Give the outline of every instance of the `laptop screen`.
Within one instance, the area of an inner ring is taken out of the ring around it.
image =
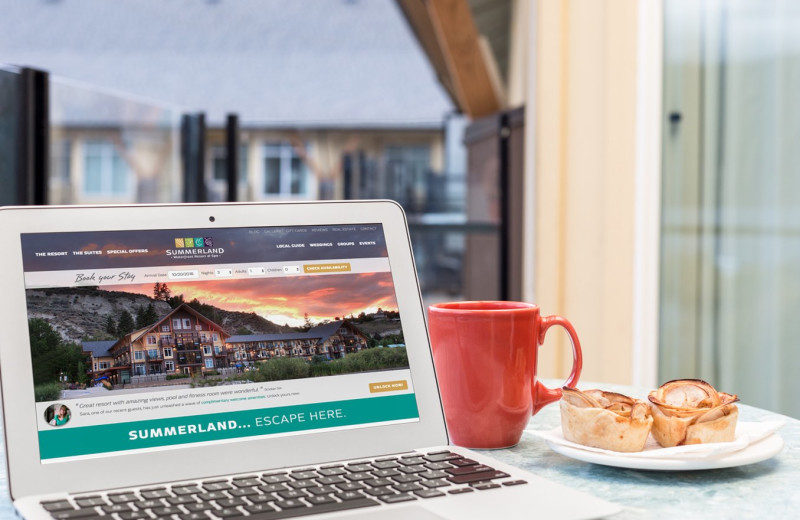
[[[44,463],[102,457],[121,452],[152,451],[263,438],[418,421],[419,417],[382,225],[345,225],[40,233],[21,235],[40,459]]]

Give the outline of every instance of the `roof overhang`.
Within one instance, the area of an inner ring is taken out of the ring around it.
[[[503,104],[503,82],[497,67],[490,44],[478,31],[469,0],[396,0],[435,71],[441,84],[457,107],[464,113],[474,119],[489,115],[500,110]]]

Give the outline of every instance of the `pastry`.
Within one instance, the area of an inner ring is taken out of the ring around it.
[[[733,441],[739,408],[733,403],[739,400],[737,396],[718,391],[705,381],[692,379],[684,379],[667,382],[649,394],[653,419],[652,435],[662,447],[692,444]]]
[[[560,401],[562,432],[567,440],[583,445],[621,452],[637,452],[643,449],[653,421],[648,403],[615,393],[596,390],[581,391],[571,387],[563,387]]]

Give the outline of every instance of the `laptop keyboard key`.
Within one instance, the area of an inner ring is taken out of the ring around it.
[[[265,504],[257,504],[245,506],[244,508],[248,513],[252,514],[268,512],[273,512],[277,511],[275,508],[268,504],[264,503]]]
[[[177,516],[181,520],[209,520],[210,518],[206,513],[202,512],[190,512],[192,513],[181,514]],[[148,517],[141,517],[144,518],[150,518]]]
[[[328,495],[317,495],[310,497],[306,498],[305,500],[314,506],[330,503],[335,503],[336,501],[332,496]]]
[[[244,499],[240,498],[226,498],[224,499],[216,500],[217,505],[218,505],[222,508],[232,508],[241,505],[245,505],[248,503]]]
[[[387,487],[379,487],[377,488],[368,489],[364,492],[368,495],[378,497],[382,496],[396,493],[397,492]]]
[[[430,498],[442,496],[446,496],[443,492],[433,489],[423,489],[412,492],[416,495],[422,498]]]
[[[472,483],[502,478],[507,478],[509,474],[496,470],[453,476],[448,478],[449,481],[455,484],[459,484]]]
[[[172,496],[169,492],[162,488],[154,489],[142,490],[139,494],[145,499],[153,499],[164,498]]]
[[[235,508],[221,508],[223,509],[214,510],[213,514],[221,518],[226,518],[243,517],[245,513]]]
[[[196,485],[190,485],[188,486],[177,486],[172,488],[172,492],[176,495],[186,495],[199,494],[205,492]]]
[[[268,474],[270,475],[265,475],[261,477],[262,481],[267,484],[277,484],[291,481],[291,479],[288,475],[284,474]]]
[[[184,512],[180,508],[173,506],[166,506],[168,507],[155,508],[151,511],[158,516],[162,516],[167,517],[173,514],[180,514]]]
[[[116,504],[137,501],[138,497],[133,493],[122,493],[118,494],[109,494],[108,498],[112,504]]]
[[[290,509],[303,508],[308,507],[307,505],[298,499],[287,499],[274,502],[276,503],[274,504],[282,510]]]
[[[299,517],[308,515],[342,511],[354,509],[370,507],[380,505],[380,503],[372,499],[366,498],[362,498],[343,502],[334,502],[317,505],[310,507],[291,509],[275,512],[255,513],[248,517],[248,520],[273,520]]]
[[[226,491],[233,497],[247,497],[256,495],[260,494],[258,490],[254,488],[242,488],[240,489],[235,489]]]
[[[114,513],[118,513],[122,512],[131,511],[132,509],[129,505],[125,504],[117,504],[113,505],[109,505],[100,507],[105,513],[109,515]]]
[[[345,474],[347,472],[343,467],[339,466],[335,466],[333,467],[329,467],[318,470],[318,473],[323,476],[328,477]]]
[[[205,502],[198,502],[200,503],[188,504],[184,504],[183,506],[187,511],[192,512],[197,512],[209,510],[215,509],[214,508],[211,503]]]
[[[403,484],[395,484],[393,487],[398,491],[403,492],[407,492],[419,490],[423,489],[423,487],[416,483],[407,483]]]
[[[183,504],[196,503],[197,501],[194,496],[188,495],[172,497],[165,498],[169,505],[179,505]]]
[[[450,474],[453,475],[463,475],[473,473],[493,471],[493,468],[482,464],[480,465],[472,465],[453,468],[445,471]]]
[[[450,464],[461,467],[462,466],[467,466],[476,465],[479,463],[476,461],[471,459],[465,458],[457,458],[459,459],[455,459],[449,460]]]
[[[387,495],[379,497],[383,502],[390,503],[396,503],[410,501],[418,499],[414,496],[409,494],[401,493],[399,494]]]
[[[428,488],[437,488],[449,486],[452,484],[448,481],[443,479],[434,479],[432,480],[428,480],[421,482],[421,486],[422,485]]]
[[[373,462],[372,466],[377,469],[391,469],[399,467],[401,465],[395,459],[386,460],[378,461]]]
[[[418,482],[424,479],[414,474],[407,475],[398,475],[391,478],[398,483],[405,483]]]
[[[309,495],[303,491],[299,490],[289,490],[285,491],[280,491],[276,493],[279,496],[284,499],[297,499],[305,497]]]
[[[43,502],[41,503],[42,507],[49,512],[67,510],[73,510],[74,508],[71,503],[65,500],[61,500],[63,501]]]
[[[342,483],[346,482],[345,478],[337,475],[338,476],[332,476],[322,477],[315,480],[320,484],[325,485],[329,485]]]
[[[145,512],[143,511],[129,511],[127,512],[117,513],[121,520],[135,520],[148,519],[152,518]]]
[[[472,492],[475,490],[469,487],[463,487],[461,488],[457,488],[449,490],[448,491],[449,494],[460,494]]]
[[[364,495],[357,491],[343,491],[333,495],[343,501],[347,501],[365,498]]]
[[[258,486],[262,483],[260,479],[253,477],[254,478],[238,479],[233,479],[233,485],[238,488],[242,488]]]
[[[366,488],[364,484],[357,482],[348,482],[336,485],[336,487],[342,491],[347,492],[355,491],[360,490]]]
[[[429,462],[437,462],[450,461],[456,459],[462,459],[463,457],[455,453],[444,451],[446,452],[440,452],[430,453],[422,457]]]
[[[101,497],[87,497],[75,499],[76,504],[81,508],[89,508],[97,506],[108,505],[107,501]]]
[[[501,487],[500,484],[489,482],[480,482],[482,483],[477,483],[472,486],[476,489],[481,490],[493,489]]]
[[[68,511],[61,511],[51,512],[52,517],[57,520],[68,520],[81,518],[85,518],[100,517],[99,513],[92,508],[86,509],[80,509]]]

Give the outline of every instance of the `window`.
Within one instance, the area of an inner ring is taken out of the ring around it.
[[[220,346],[215,346],[214,349],[214,353],[217,355],[221,354],[222,350]]]
[[[165,366],[165,370],[170,371],[174,371],[174,362],[172,361],[165,361],[164,366]]]
[[[212,339],[215,343],[219,341],[219,335],[216,333],[215,332],[212,336]]]
[[[209,358],[205,360],[205,367],[208,368],[214,368],[214,362],[213,358]]]
[[[182,322],[183,322],[183,328],[186,329],[191,329],[191,320],[187,318],[184,318]]]
[[[148,345],[156,345],[157,343],[157,339],[155,336],[149,335],[151,336],[147,336],[146,340]]]
[[[99,369],[101,370],[108,369],[109,367],[109,362],[100,362],[99,365]]]
[[[107,141],[90,141],[85,143],[83,148],[84,170],[84,194],[92,196],[122,196],[129,193],[131,176],[129,168],[112,143]]]
[[[210,356],[212,352],[211,347],[209,346],[204,346],[203,349],[203,354],[206,356]]]
[[[308,195],[308,170],[293,146],[288,142],[267,144],[263,148],[263,195]]]
[[[170,328],[169,325],[165,324],[161,326],[161,331],[164,332],[170,332]]]
[[[134,351],[134,359],[137,360],[144,360],[144,351]]]
[[[210,148],[212,164],[212,180],[219,183],[227,183],[227,152],[226,147],[217,145]],[[247,144],[242,144],[239,148],[239,156],[238,181],[240,184],[246,182],[247,172]]]
[[[172,320],[173,324],[173,329],[181,329],[183,328],[181,322],[181,320],[177,318],[175,318]]]
[[[154,359],[159,357],[159,354],[158,349],[148,349],[147,354],[149,358],[153,358]]]
[[[750,404],[800,418],[800,401],[790,397],[800,392],[798,337],[800,322],[794,318],[800,311],[799,243],[800,217],[800,179],[797,168],[800,151],[796,143],[798,99],[794,94],[800,69],[794,37],[800,29],[796,3],[771,0],[760,2],[665,2],[664,65],[664,116],[662,193],[660,252],[659,381],[689,377],[710,381],[718,389],[732,388]]]
[[[165,359],[166,358],[169,358],[173,357],[173,352],[171,347],[165,347],[163,350]]]
[[[134,366],[134,374],[138,376],[145,375],[146,375],[145,365],[138,364]]]
[[[395,200],[401,204],[407,211],[418,212],[425,210],[429,188],[428,183],[430,168],[430,149],[426,146],[389,146],[384,151],[384,158],[386,165],[386,176],[384,180],[385,197]]]

